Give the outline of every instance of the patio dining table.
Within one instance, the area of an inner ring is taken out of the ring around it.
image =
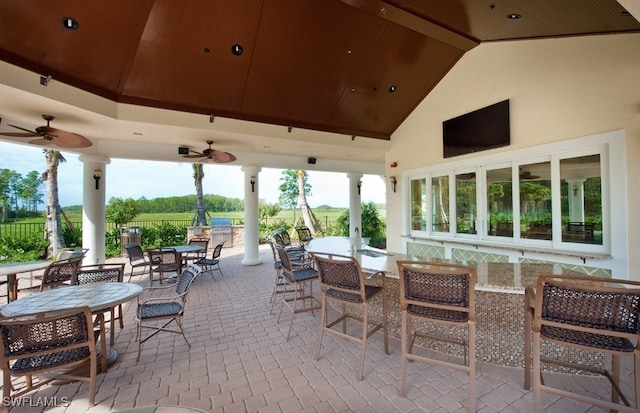
[[[119,283],[106,283],[75,285],[46,290],[14,301],[0,308],[2,316],[10,317],[71,308],[88,307],[96,316],[100,331],[101,371],[106,373],[107,367],[117,360],[119,354],[113,349],[107,349],[104,322],[104,313],[119,305],[135,298],[141,294],[143,290],[141,286],[136,284],[117,282]]]
[[[47,260],[42,260],[40,261],[21,262],[13,263],[6,263],[0,264],[0,276],[3,276],[7,277],[7,298],[8,302],[16,301],[18,294],[18,281],[17,274],[40,270],[45,268],[52,262]]]
[[[187,253],[200,252],[205,251],[205,247],[198,245],[179,245],[173,246],[162,247],[162,249],[171,249],[175,250],[178,256],[177,259],[178,269],[177,274],[180,274],[182,270],[182,265],[183,259],[182,255]],[[150,279],[153,280],[153,264],[150,267]],[[149,256],[149,261],[152,262],[153,260],[151,256]],[[159,249],[155,249],[157,250],[152,251],[159,251]]]

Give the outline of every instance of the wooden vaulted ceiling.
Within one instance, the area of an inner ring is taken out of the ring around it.
[[[0,0],[0,59],[115,101],[344,134],[386,139],[465,53],[481,42],[640,31],[640,24],[615,0],[389,0],[385,2],[374,0],[116,0],[105,1],[65,0]],[[70,16],[79,23],[77,30],[67,30],[61,21]],[[231,52],[236,44],[243,48],[240,56]],[[506,18],[513,13],[522,16],[518,19]]]

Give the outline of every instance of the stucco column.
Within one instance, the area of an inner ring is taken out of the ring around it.
[[[362,235],[361,197],[362,186],[361,179],[363,175],[360,173],[350,173],[346,175],[349,179],[349,220],[350,218],[349,235],[354,243],[358,243],[354,246],[359,249]]]
[[[259,257],[259,224],[258,219],[259,181],[258,179],[261,168],[254,165],[244,165],[241,169],[244,173],[244,209],[245,227],[244,242],[245,256],[241,262],[244,265],[256,265],[261,264]]]
[[[82,244],[83,248],[89,248],[83,263],[87,265],[92,264],[105,263],[105,233],[106,229],[105,218],[105,208],[106,204],[105,199],[106,177],[106,165],[110,163],[110,158],[98,155],[93,155],[81,154],[79,159],[83,164],[83,207]]]

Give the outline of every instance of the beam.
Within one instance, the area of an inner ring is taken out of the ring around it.
[[[388,21],[399,25],[426,36],[443,42],[466,52],[478,45],[479,42],[470,38],[461,35],[436,24],[428,21],[397,7],[380,0],[340,0],[341,2],[364,11],[375,15]]]

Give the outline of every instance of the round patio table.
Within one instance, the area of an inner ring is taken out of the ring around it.
[[[19,262],[15,263],[6,263],[0,264],[0,276],[7,276],[7,291],[8,303],[17,300],[18,289],[17,274],[34,271],[46,268],[52,261],[43,260],[41,261]]]
[[[100,337],[102,360],[102,372],[106,371],[108,366],[117,360],[118,354],[113,348],[107,352],[104,322],[104,313],[116,306],[133,299],[140,295],[143,290],[140,285],[128,283],[103,283],[101,284],[92,284],[76,285],[47,290],[14,301],[0,308],[0,312],[3,316],[10,317],[71,308],[87,307],[97,316],[100,329],[101,339]]]

